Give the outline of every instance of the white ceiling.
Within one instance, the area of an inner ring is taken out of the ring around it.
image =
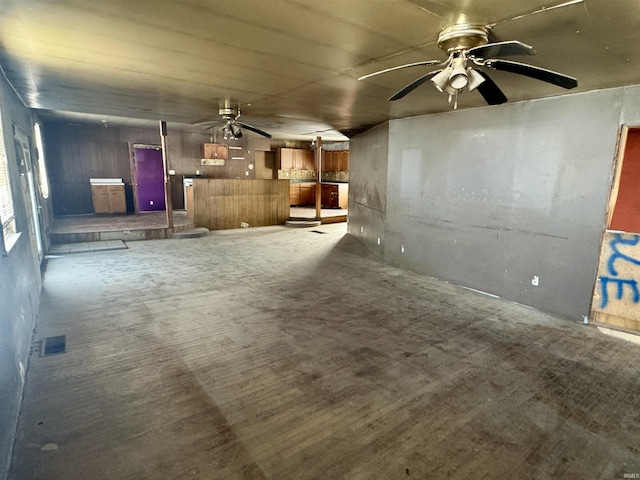
[[[446,97],[428,83],[396,103],[386,98],[434,67],[415,67],[357,82],[360,75],[399,64],[446,57],[435,44],[441,28],[459,21],[494,25],[491,40],[519,40],[535,47],[539,55],[520,60],[576,77],[580,85],[573,92],[640,83],[640,0],[589,0],[561,8],[548,8],[563,2],[522,0],[437,0],[90,0],[3,0],[0,4],[0,61],[7,77],[27,106],[45,110],[48,117],[117,122],[119,117],[147,120],[156,125],[158,120],[188,124],[216,117],[218,108],[226,103],[241,107],[243,121],[282,138],[311,138],[317,135],[336,140],[394,118],[451,110]],[[565,94],[559,87],[514,74],[487,71],[511,101]],[[460,109],[486,105],[477,92],[469,92],[459,98]]]

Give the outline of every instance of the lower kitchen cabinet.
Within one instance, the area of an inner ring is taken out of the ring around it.
[[[344,183],[322,183],[321,200],[322,207],[348,209],[348,184]]]
[[[290,205],[292,206],[296,206],[299,204],[299,200],[300,190],[299,184],[295,183],[291,183],[290,186]]]
[[[94,207],[94,211],[96,214],[109,213],[126,213],[126,209],[125,190],[124,185],[92,185],[91,188]]]
[[[321,183],[321,201],[322,207],[329,208],[335,208],[348,209],[348,183]],[[290,206],[310,206],[315,205],[316,199],[316,183],[302,182],[304,183],[290,183]]]
[[[290,205],[295,206],[311,205],[315,205],[315,183],[290,183]]]

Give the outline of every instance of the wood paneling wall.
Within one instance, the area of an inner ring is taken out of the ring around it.
[[[197,227],[204,227],[214,230],[240,228],[243,221],[251,227],[284,224],[289,218],[290,213],[289,198],[289,180],[280,180],[194,179],[194,222]]]
[[[80,214],[93,213],[93,208],[89,178],[96,177],[108,177],[121,178],[131,189],[129,143],[160,144],[159,130],[154,128],[147,129],[96,124],[72,124],[65,122],[46,122],[43,127],[51,185],[54,210],[56,215]],[[254,180],[256,169],[248,167],[255,164],[255,150],[272,150],[282,146],[282,141],[271,141],[247,136],[230,144],[240,146],[242,150],[235,150],[233,156],[245,157],[241,160],[227,160],[224,166],[202,166],[203,144],[211,142],[209,132],[176,131],[169,128],[168,134],[169,168],[177,173],[170,179],[181,186],[171,185],[174,196],[174,208],[183,208],[182,189],[182,175],[195,175],[197,171],[209,178]]]

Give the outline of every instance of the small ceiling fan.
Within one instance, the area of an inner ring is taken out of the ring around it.
[[[399,100],[427,81],[431,81],[437,90],[449,95],[449,102],[453,102],[454,109],[457,108],[457,97],[466,89],[470,91],[477,90],[490,106],[505,103],[508,99],[501,90],[484,71],[474,68],[479,67],[504,71],[521,75],[556,85],[566,89],[571,89],[577,87],[577,80],[570,76],[532,65],[498,58],[515,55],[532,55],[536,53],[533,47],[518,41],[509,41],[488,43],[490,26],[470,23],[457,23],[444,28],[439,34],[437,43],[439,48],[449,55],[444,62],[437,60],[429,60],[402,65],[382,70],[362,76],[357,80],[362,80],[385,73],[411,67],[433,65],[443,66],[418,78],[390,97],[389,101]]]
[[[237,140],[243,137],[242,128],[249,130],[262,136],[268,138],[272,138],[272,135],[255,127],[238,120],[241,114],[239,108],[237,109],[230,107],[224,107],[219,109],[219,114],[222,120],[217,120],[197,123],[193,125],[211,125],[207,128],[213,128],[220,124],[219,131],[221,131],[225,140]]]

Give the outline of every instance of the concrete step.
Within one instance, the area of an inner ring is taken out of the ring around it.
[[[194,228],[186,231],[174,232],[171,234],[171,238],[180,239],[193,238],[206,237],[209,233],[209,229],[203,227]]]
[[[321,221],[313,219],[295,219],[291,218],[285,222],[285,226],[296,228],[315,227],[321,225]]]

